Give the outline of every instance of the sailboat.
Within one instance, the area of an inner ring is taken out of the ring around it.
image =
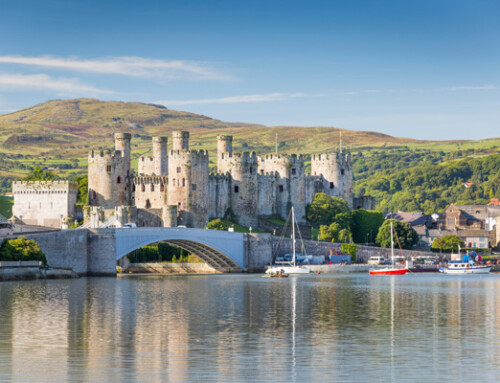
[[[371,269],[369,272],[370,275],[403,275],[407,273],[408,272],[408,268],[407,267],[403,268],[395,268],[394,265],[394,251],[393,228],[393,222],[390,222],[391,236],[391,267],[384,268],[380,269]]]
[[[307,274],[311,272],[310,269],[297,265],[296,263],[295,234],[295,217],[293,205],[291,209],[292,221],[292,243],[293,253],[291,262],[287,265],[277,265],[269,267],[266,271],[266,274],[273,275],[279,274],[283,275],[294,274]]]

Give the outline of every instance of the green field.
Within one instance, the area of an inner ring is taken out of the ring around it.
[[[6,218],[10,218],[12,216],[12,212],[13,198],[11,197],[4,196],[0,196],[0,214]]]

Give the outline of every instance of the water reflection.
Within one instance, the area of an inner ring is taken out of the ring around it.
[[[437,275],[376,278],[365,275],[328,275],[267,279],[252,275],[220,275],[212,276],[93,278],[63,281],[8,282],[0,284],[0,381],[225,381],[246,380],[315,381],[321,379],[329,381],[500,381],[500,373],[495,359],[500,350],[498,320],[500,313],[500,277],[496,275],[462,277]]]

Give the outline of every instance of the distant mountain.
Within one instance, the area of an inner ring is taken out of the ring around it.
[[[72,100],[53,100],[9,114],[0,115],[0,144],[6,152],[51,155],[55,153],[81,157],[91,148],[112,146],[112,136],[114,132],[128,132],[132,133],[139,148],[147,150],[149,137],[157,135],[168,135],[174,130],[190,130],[194,147],[202,146],[210,150],[215,150],[215,139],[218,134],[232,134],[234,138],[234,146],[238,150],[274,151],[276,135],[277,134],[281,152],[310,153],[335,150],[338,146],[340,129],[331,127],[307,127],[279,126],[271,127],[248,123],[229,123],[201,115],[173,110],[157,105],[134,102],[106,102],[94,99],[76,99]],[[423,143],[424,141],[395,137],[375,132],[354,131],[342,129],[343,143],[351,147],[385,146]]]

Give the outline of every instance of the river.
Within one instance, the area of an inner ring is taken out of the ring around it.
[[[250,381],[327,382],[500,382],[500,275],[456,276],[429,274],[384,277],[361,274],[312,275],[277,279],[245,274],[177,276],[148,275],[0,283],[0,382],[183,382],[188,381],[221,382]]]

